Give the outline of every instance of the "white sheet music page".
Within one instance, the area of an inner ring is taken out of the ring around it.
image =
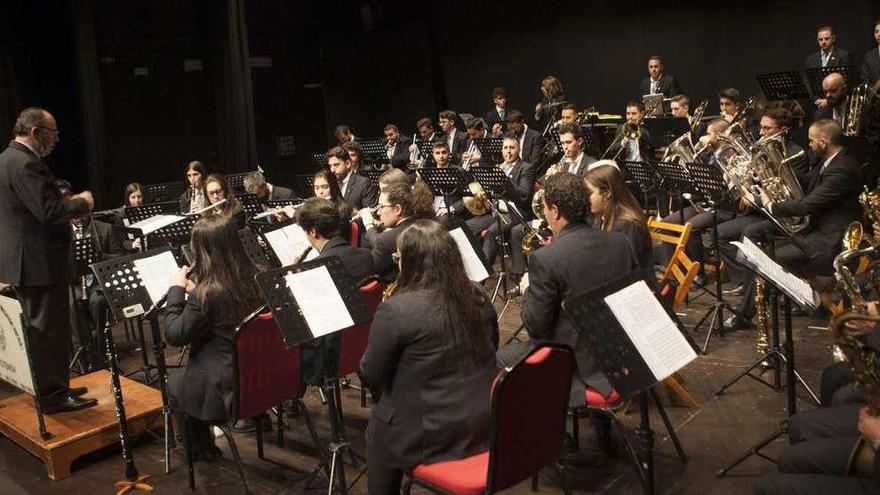
[[[170,281],[172,277],[180,268],[170,250],[157,255],[134,260],[133,263],[153,303],[162,298],[168,291],[171,285]]]
[[[748,261],[754,264],[756,269],[770,279],[773,283],[782,288],[794,298],[799,305],[817,306],[814,292],[809,283],[784,269],[748,238],[744,238],[743,242],[734,241],[730,243],[739,248]]]
[[[291,224],[281,229],[284,230],[287,237],[287,241],[293,254],[293,258],[300,256],[310,245],[308,238],[304,230],[298,224]],[[304,261],[312,260],[320,254],[313,248],[307,255]]]
[[[696,358],[696,354],[644,281],[639,281],[606,297],[604,301],[633,343],[658,381],[662,380],[676,372]]]
[[[297,254],[293,254],[293,250],[291,247],[284,229],[277,229],[263,233],[272,250],[280,262],[282,266],[287,266],[293,264],[294,259]]]
[[[161,228],[174,223],[184,218],[183,216],[175,215],[168,215],[160,214],[130,225],[129,227],[140,229],[145,235],[153,232]]]
[[[449,232],[455,241],[457,245],[462,258],[467,275],[470,280],[476,282],[481,282],[489,277],[489,275],[484,265],[478,256],[463,230],[459,227]]]
[[[312,334],[316,338],[353,326],[354,322],[326,266],[322,266],[316,268],[295,273],[288,273],[285,277],[288,287],[300,308]]]

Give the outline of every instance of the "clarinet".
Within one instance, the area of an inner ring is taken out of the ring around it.
[[[122,449],[122,456],[125,462],[125,476],[128,481],[133,482],[138,479],[138,470],[135,464],[131,444],[120,381],[118,364],[112,334],[112,327],[109,323],[104,327],[105,351],[111,378],[111,388],[114,396],[115,408],[119,429],[120,441]]]

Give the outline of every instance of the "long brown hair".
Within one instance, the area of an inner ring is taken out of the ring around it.
[[[205,190],[207,190],[207,185],[211,182],[215,182],[220,185],[224,193],[224,197],[227,201],[220,207],[223,217],[230,218],[240,211],[242,208],[227,182],[221,174],[210,174],[205,181]],[[208,211],[215,211],[212,209]]]
[[[204,311],[214,317],[216,324],[233,325],[260,306],[262,301],[254,279],[257,270],[244,250],[234,223],[219,215],[210,215],[201,219],[194,225],[191,240],[191,247],[195,256],[194,266],[197,274],[194,293]]]
[[[493,353],[484,328],[482,309],[488,299],[486,293],[468,279],[459,250],[453,238],[441,224],[433,220],[421,219],[408,226],[399,236],[397,242],[401,268],[397,283],[396,294],[412,291],[425,291],[433,294],[439,314],[445,318],[447,331],[440,337],[455,351],[455,356],[475,365]]]
[[[606,198],[605,206],[601,214],[596,217],[594,227],[608,231],[612,230],[614,223],[619,220],[632,222],[642,226],[646,225],[646,220],[638,204],[626,184],[617,168],[609,165],[603,165],[588,171],[584,179],[588,185],[600,191]]]

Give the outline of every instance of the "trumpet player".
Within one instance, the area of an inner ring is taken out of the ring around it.
[[[384,127],[383,132],[386,148],[386,154],[393,168],[401,169],[405,169],[410,160],[410,152],[409,148],[413,140],[405,135],[400,134],[398,127],[394,124],[388,124]]]
[[[409,147],[410,159],[410,163],[414,163],[420,166],[433,166],[433,160],[430,155],[426,157],[421,155],[421,152],[418,147],[418,141],[425,142],[432,142],[438,138],[438,136],[434,128],[434,124],[430,118],[425,117],[418,120],[416,124],[416,128],[418,136]]]
[[[492,92],[492,100],[494,105],[492,109],[488,111],[485,117],[485,123],[488,127],[492,137],[500,137],[507,129],[506,125],[507,101],[507,94],[505,89],[501,87],[495,87]]]
[[[502,146],[502,155],[503,161],[499,166],[511,182],[514,197],[509,198],[526,220],[532,219],[531,201],[536,173],[534,165],[523,161],[519,156],[519,143],[512,135],[504,138]],[[517,228],[517,234],[512,237],[521,240],[524,231],[522,225],[512,221],[509,213],[499,213],[507,218],[508,222],[502,222],[500,232],[497,222],[492,222],[489,226],[482,246],[486,261],[490,267],[494,265],[500,240],[499,235],[510,237],[512,229]],[[518,251],[522,257],[521,242],[511,243],[511,257],[514,258],[513,251]]]
[[[775,217],[802,216],[811,215],[811,224],[803,238],[809,253],[789,242],[777,242],[775,252],[776,261],[794,272],[809,276],[822,275],[832,275],[832,261],[847,225],[862,213],[858,198],[863,180],[858,160],[847,154],[844,148],[842,128],[835,120],[825,119],[812,124],[808,132],[810,147],[820,161],[810,172],[810,181],[802,198],[774,203],[763,191],[756,195],[756,203]],[[755,310],[754,299],[754,277],[746,272],[744,296],[737,312],[743,316],[733,316],[724,322],[725,330],[731,331],[750,327]],[[773,230],[763,226],[764,221],[750,227],[745,234],[757,242],[767,241],[766,235]]]
[[[480,166],[493,166],[488,156],[484,158],[475,143],[475,139],[485,139],[490,137],[489,132],[487,131],[483,120],[478,118],[471,118],[467,124],[467,134],[469,138],[469,145],[467,151],[464,152],[461,159],[462,167],[467,170],[476,164]]]
[[[470,143],[467,134],[460,131],[456,128],[456,122],[458,118],[457,113],[451,110],[446,110],[439,113],[438,120],[441,130],[444,134],[443,138],[446,142],[450,153],[454,162],[461,163],[462,154],[467,151]]]

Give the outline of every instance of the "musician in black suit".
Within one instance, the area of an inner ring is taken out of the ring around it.
[[[618,126],[612,145],[609,148],[605,153],[605,155],[617,156],[617,160],[622,161],[645,161],[653,159],[653,151],[650,141],[649,134],[642,124],[646,112],[645,107],[642,103],[635,101],[631,101],[626,104],[626,124],[640,128],[638,141],[628,138],[624,139],[624,132],[628,126]]]
[[[456,121],[459,119],[457,113],[451,110],[446,110],[439,113],[438,119],[441,130],[444,134],[442,138],[446,142],[455,163],[461,163],[462,156],[467,150],[470,144],[470,140],[467,133],[461,131],[456,128]]]
[[[351,168],[352,164],[348,151],[340,146],[329,149],[326,154],[329,166],[336,178],[345,201],[349,205],[357,210],[362,208],[375,206],[378,199],[378,192],[375,186],[365,177],[352,172]]]
[[[413,221],[413,198],[412,191],[409,185],[399,184],[391,184],[380,195],[377,207],[380,221],[386,229],[373,240],[372,245],[373,268],[383,282],[391,282],[397,277],[398,271],[396,263],[394,263],[392,255],[397,249],[397,238],[402,230]]]
[[[244,188],[246,193],[256,195],[260,201],[291,200],[299,199],[292,189],[274,185],[267,182],[264,176],[260,171],[250,173],[244,177],[243,182]]]
[[[412,153],[419,151],[419,159],[424,167],[435,167],[433,159],[429,153],[427,156],[422,156],[418,146],[418,142],[433,142],[443,137],[435,132],[434,124],[430,118],[422,118],[417,121],[416,126],[418,136],[414,142],[409,147],[409,152]]]
[[[846,81],[840,73],[831,73],[823,79],[822,84],[826,105],[818,109],[814,115],[815,121],[826,119],[832,119],[838,122],[844,128],[850,118],[849,111],[851,96],[848,95],[848,87]],[[858,120],[857,128],[855,130],[856,135],[865,140],[871,149],[867,150],[855,145],[849,149],[850,154],[861,161],[867,161],[872,153],[880,152],[880,119],[877,114],[872,108],[864,108]]]
[[[776,261],[784,266],[809,275],[832,275],[832,259],[839,249],[841,238],[848,224],[860,216],[861,210],[858,198],[863,182],[861,168],[857,160],[847,154],[843,146],[843,134],[839,124],[832,120],[826,119],[815,122],[809,129],[810,148],[821,161],[813,167],[809,184],[803,198],[774,203],[763,193],[755,200],[768,208],[771,214],[777,217],[796,217],[811,216],[809,231],[803,237],[807,253],[793,244],[777,242],[775,253]],[[738,312],[747,318],[754,316],[754,276],[746,273],[746,289]],[[734,330],[750,326],[750,321],[735,315],[725,322],[725,329]],[[766,240],[752,238],[753,242]]]
[[[410,152],[409,147],[413,141],[408,137],[399,133],[397,126],[393,124],[387,124],[383,131],[386,144],[386,153],[391,164],[395,168],[406,170],[410,160]]]
[[[498,137],[507,130],[506,125],[507,99],[506,90],[501,87],[495,87],[492,92],[493,108],[487,112],[485,119],[485,123],[490,133],[493,137]]]
[[[348,143],[356,141],[358,138],[355,137],[350,128],[350,126],[343,124],[341,124],[336,126],[334,130],[334,136],[337,141],[337,146],[342,146]]]
[[[557,167],[553,167],[547,171],[547,174],[563,171],[582,177],[585,176],[590,165],[596,162],[595,158],[589,155],[584,151],[585,143],[583,131],[581,127],[574,123],[570,124],[564,124],[559,127],[559,135],[564,154]]]
[[[880,19],[875,23],[874,30],[874,39],[878,46],[876,46],[864,54],[861,71],[862,82],[871,86],[877,85],[880,80]]]
[[[833,27],[829,26],[823,26],[818,29],[817,40],[819,51],[812,53],[805,58],[805,65],[806,69],[835,66],[844,66],[851,65],[850,54],[846,51],[836,47],[836,38]]]
[[[511,182],[512,197],[506,198],[513,203],[526,220],[533,218],[531,202],[536,174],[534,165],[523,161],[519,157],[518,141],[513,136],[508,136],[503,139],[502,150],[502,156],[504,160],[499,166]],[[482,247],[488,266],[493,267],[498,249],[499,231],[497,222],[492,222],[488,227],[487,233],[483,241]],[[507,221],[502,223],[501,231],[503,236],[510,236],[511,229],[519,226],[514,217],[506,213],[499,213],[506,217]],[[521,250],[521,246],[510,245],[510,250]],[[522,239],[522,227],[519,231],[519,237],[514,236],[513,239]]]
[[[319,253],[318,259],[328,258],[334,256],[339,258],[352,281],[358,286],[368,277],[374,273],[372,255],[369,249],[352,247],[340,234],[340,221],[338,209],[328,200],[319,198],[311,198],[296,210],[296,223],[304,230],[312,248]],[[326,341],[323,348],[318,339],[301,345],[301,362],[303,379],[307,384],[322,385],[324,376],[334,375],[340,335],[336,333],[325,337]]]
[[[592,289],[608,281],[623,275],[636,268],[638,264],[629,242],[623,234],[596,230],[584,223],[584,216],[589,207],[588,193],[583,178],[562,171],[549,177],[544,185],[544,199],[543,212],[554,235],[553,242],[535,251],[529,261],[529,272],[522,282],[528,285],[522,300],[522,318],[531,341],[511,343],[498,352],[499,364],[507,367],[539,342],[557,342],[567,344],[574,349],[577,363],[570,402],[572,406],[584,405],[585,399],[585,386],[589,386],[606,396],[612,391],[612,387],[598,367],[575,326],[562,311],[562,302]]]
[[[661,56],[653,55],[648,60],[648,71],[649,77],[645,78],[640,82],[639,93],[639,101],[644,95],[661,93],[667,98],[682,94],[683,92],[675,77],[665,73]]]
[[[468,170],[473,166],[489,167],[493,166],[493,162],[490,156],[483,156],[480,150],[475,143],[475,139],[487,139],[492,137],[486,128],[483,119],[477,118],[472,118],[466,123],[469,140],[469,146],[466,152],[462,155],[461,162],[462,168]]]
[[[59,129],[54,117],[44,109],[32,107],[22,111],[14,125],[14,139],[0,156],[0,211],[0,282],[14,286],[27,321],[35,383],[44,413],[54,413],[94,406],[97,400],[81,398],[86,389],[69,389],[70,332],[69,296],[71,233],[69,221],[90,211],[94,204],[92,194],[87,191],[62,199],[54,177],[42,159],[51,153],[59,139]]]
[[[234,223],[220,215],[210,215],[199,220],[193,228],[191,243],[195,257],[194,266],[212,268],[205,274],[197,270],[193,280],[187,280],[188,267],[182,267],[173,278],[168,292],[165,322],[167,343],[174,346],[191,346],[186,368],[169,371],[168,388],[172,409],[179,429],[185,428],[195,460],[214,460],[221,457],[221,451],[215,446],[209,423],[230,421],[234,414],[233,393],[234,380],[233,343],[235,329],[243,318],[261,306],[262,300],[254,279],[257,270],[244,250]]]
[[[520,151],[520,158],[526,162],[536,164],[540,158],[541,152],[544,146],[545,141],[540,132],[530,128],[525,122],[523,114],[517,110],[511,110],[507,115],[508,132],[518,139]]]
[[[188,185],[187,189],[182,193],[179,199],[179,204],[180,212],[184,214],[198,210],[208,205],[207,198],[205,191],[205,181],[208,175],[206,167],[199,161],[192,161],[187,164],[185,175]]]
[[[368,494],[399,494],[402,474],[420,464],[463,458],[485,450],[489,432],[490,392],[492,381],[497,372],[493,356],[498,343],[497,316],[489,297],[481,287],[469,281],[455,241],[439,223],[429,220],[418,220],[399,234],[396,247],[400,272],[396,288],[390,298],[380,305],[374,317],[367,347],[360,364],[360,373],[366,385],[375,390],[381,390],[381,399],[373,409],[366,433],[367,448]]]

